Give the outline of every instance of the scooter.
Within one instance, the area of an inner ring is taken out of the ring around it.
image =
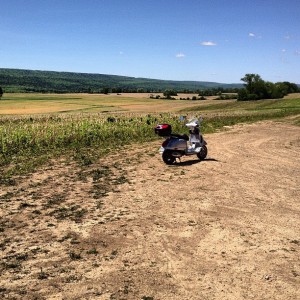
[[[168,165],[172,165],[176,160],[176,158],[180,159],[182,156],[187,155],[185,156],[195,155],[201,160],[205,159],[208,151],[206,146],[207,144],[202,135],[200,131],[200,123],[198,119],[194,118],[185,124],[189,129],[189,136],[185,134],[181,135],[172,133],[172,128],[170,124],[160,124],[155,127],[155,133],[163,137],[167,137],[160,148],[160,152],[162,156],[163,161]]]

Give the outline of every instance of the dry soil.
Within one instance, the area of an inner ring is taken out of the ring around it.
[[[208,299],[300,299],[300,167],[299,152],[300,140],[299,127],[287,124],[272,122],[261,122],[256,124],[235,126],[216,134],[206,135],[209,154],[205,161],[200,162],[194,157],[187,157],[171,167],[163,163],[158,152],[160,141],[127,149],[88,166],[81,167],[67,160],[56,162],[26,177],[16,179],[16,186],[1,186],[0,195],[0,242],[1,258],[0,299],[142,299],[147,300],[170,299],[175,300]]]

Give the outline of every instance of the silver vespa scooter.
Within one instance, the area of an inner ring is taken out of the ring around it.
[[[196,155],[200,160],[204,160],[207,155],[207,144],[202,135],[200,131],[200,123],[202,119],[199,121],[196,117],[185,124],[189,129],[189,136],[177,134],[172,133],[172,129],[171,125],[167,124],[160,124],[155,127],[155,133],[163,137],[167,137],[163,143],[160,149],[160,153],[162,154],[162,158],[165,163],[169,165],[173,164],[176,160],[176,158],[180,158],[185,155],[187,156],[192,155]]]

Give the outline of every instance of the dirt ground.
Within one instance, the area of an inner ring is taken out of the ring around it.
[[[299,158],[300,134],[299,127],[283,123],[261,122],[249,125],[238,125],[218,133],[204,136],[208,143],[208,158],[200,163],[195,157],[182,158],[181,162],[171,166],[164,165],[158,152],[160,141],[130,149],[82,168],[66,161],[55,162],[29,176],[17,179],[15,186],[1,186],[0,195],[1,236],[0,299],[141,299],[145,300],[238,299],[300,299],[300,162]]]

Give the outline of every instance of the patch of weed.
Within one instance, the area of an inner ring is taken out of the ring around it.
[[[77,253],[73,251],[71,251],[70,253],[69,251],[69,256],[71,260],[78,260],[82,259],[81,253]]]
[[[128,183],[130,181],[123,175],[120,176],[115,179],[114,179],[113,183],[117,185],[124,184],[124,183]]]
[[[30,204],[26,202],[22,202],[19,206],[19,209],[24,209],[30,207],[35,207],[35,205]]]
[[[98,202],[97,200],[96,207],[98,209],[102,209],[102,208],[104,204],[105,203],[101,200],[99,200]]]
[[[107,178],[112,173],[108,166],[103,166],[100,168],[98,168],[91,171],[90,173],[92,177],[94,182],[95,182],[102,178]]]
[[[12,192],[7,192],[7,193],[2,195],[1,197],[0,195],[0,200],[9,200],[15,196],[16,195]]]
[[[1,176],[0,174],[0,184],[2,184],[8,186],[15,186],[16,184],[16,180],[11,177],[7,174],[7,176]]]
[[[87,210],[85,209],[81,209],[79,205],[74,205],[70,207],[61,207],[57,209],[55,209],[48,215],[53,216],[58,220],[60,220],[69,219],[78,222],[80,222],[83,217],[87,212]]]
[[[93,198],[96,199],[98,199],[107,196],[107,195],[109,191],[109,184],[107,183],[103,183],[105,184],[94,184],[93,187],[90,192],[93,193]]]
[[[47,208],[57,205],[58,205],[64,202],[66,198],[66,195],[60,194],[56,194],[52,196],[51,196],[50,200],[49,198],[46,205],[44,206]]]
[[[90,254],[98,255],[96,254],[100,253],[95,249],[97,248],[93,248],[89,250],[85,253]]]
[[[45,273],[42,269],[42,267],[40,271],[38,274],[38,279],[40,280],[44,280],[48,278],[49,276],[49,274]]]

